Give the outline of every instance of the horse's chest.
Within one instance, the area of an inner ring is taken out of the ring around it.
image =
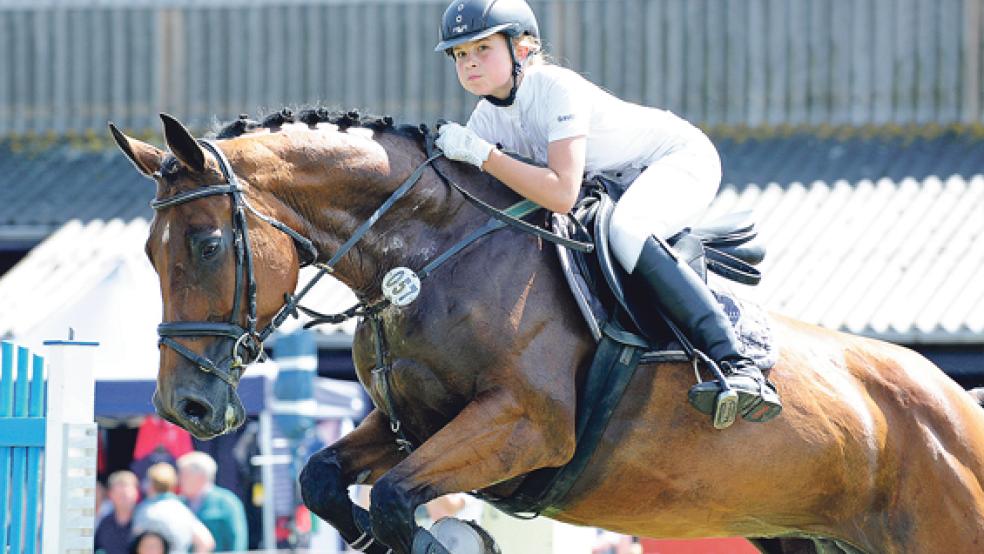
[[[389,368],[378,369],[372,373],[370,394],[377,406],[385,411],[391,420],[398,421],[416,437],[423,440],[441,428],[462,409],[465,403],[461,394],[454,386],[438,376],[433,369],[413,359],[396,359]]]
[[[422,440],[441,427],[465,405],[462,383],[457,379],[447,377],[447,373],[440,362],[401,346],[402,340],[392,333],[393,339],[385,349],[377,350],[372,334],[358,344],[354,351],[357,372],[361,381],[377,408],[386,413],[391,420],[398,421]]]

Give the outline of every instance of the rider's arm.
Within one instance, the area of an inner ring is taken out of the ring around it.
[[[521,195],[554,212],[565,213],[572,209],[577,198],[583,176],[585,164],[586,137],[582,135],[553,141],[548,144],[548,167],[544,168],[524,163],[509,156],[493,148],[482,169],[494,176]]]

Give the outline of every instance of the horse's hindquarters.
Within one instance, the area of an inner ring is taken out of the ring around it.
[[[686,364],[640,367],[616,412],[587,471],[576,484],[559,519],[653,537],[816,535],[836,538],[871,551],[974,552],[973,540],[984,539],[984,498],[980,487],[984,457],[984,414],[933,365],[904,349],[775,318],[782,354],[770,376],[785,401],[782,416],[763,425],[741,421],[723,431],[714,430],[707,419],[686,404],[686,391],[693,382],[692,369]],[[945,502],[928,491],[948,491]]]

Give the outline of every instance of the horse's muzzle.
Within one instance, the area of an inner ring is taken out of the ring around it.
[[[197,438],[207,440],[232,431],[242,425],[245,420],[245,410],[237,394],[231,389],[227,388],[228,393],[225,399],[211,399],[187,389],[177,389],[168,403],[163,401],[158,390],[154,392],[153,403],[160,417],[185,429]]]

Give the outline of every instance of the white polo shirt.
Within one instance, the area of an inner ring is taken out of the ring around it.
[[[639,105],[624,101],[597,86],[573,71],[556,65],[542,64],[526,68],[513,105],[506,107],[497,107],[484,99],[479,101],[466,125],[484,139],[545,165],[547,161],[547,147],[550,142],[583,135],[587,137],[585,172],[590,176],[599,173],[609,174],[643,168],[695,139],[706,140],[702,132],[685,120],[668,111]]]

